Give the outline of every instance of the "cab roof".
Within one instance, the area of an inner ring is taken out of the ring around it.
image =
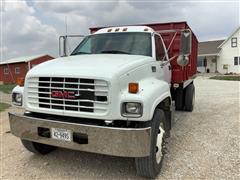
[[[140,32],[153,33],[154,31],[153,29],[147,26],[119,26],[115,27],[109,27],[100,29],[93,34],[111,33],[115,33],[116,31],[116,33],[125,32]]]

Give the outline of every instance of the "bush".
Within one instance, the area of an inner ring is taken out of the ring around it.
[[[14,84],[2,84],[4,85],[0,85],[0,91],[4,92],[5,93],[10,94],[12,90],[16,85]]]
[[[229,75],[225,75],[223,76],[216,76],[210,77],[210,79],[221,80],[238,81],[240,81],[240,76],[238,75],[231,75],[233,76]]]
[[[0,103],[0,112],[1,112],[5,110],[11,106],[11,105],[4,103]]]

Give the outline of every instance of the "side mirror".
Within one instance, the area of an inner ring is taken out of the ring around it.
[[[60,57],[64,57],[67,56],[67,36],[60,36],[59,39],[59,55]]]
[[[192,44],[192,35],[191,31],[187,29],[187,30],[182,31],[181,34],[181,45],[180,54],[183,55],[187,56],[191,54]]]
[[[180,54],[178,58],[177,57],[177,61],[178,65],[182,66],[186,66],[189,62],[189,58],[187,57],[191,54],[192,44],[192,35],[191,31],[187,29],[187,30],[182,31],[181,34],[181,43]]]

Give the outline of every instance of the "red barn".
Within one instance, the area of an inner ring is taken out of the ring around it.
[[[28,71],[29,70],[36,65],[46,61],[54,59],[54,57],[47,55],[34,55],[36,56],[31,56],[21,57],[15,58],[0,62],[0,83],[8,84],[15,83],[16,83],[17,79],[20,78],[25,78],[25,76]]]

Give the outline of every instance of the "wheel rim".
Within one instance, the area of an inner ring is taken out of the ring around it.
[[[159,164],[162,158],[163,154],[162,155],[163,141],[163,137],[165,132],[163,127],[163,123],[160,123],[159,129],[157,137],[156,146],[156,159],[158,164]]]

